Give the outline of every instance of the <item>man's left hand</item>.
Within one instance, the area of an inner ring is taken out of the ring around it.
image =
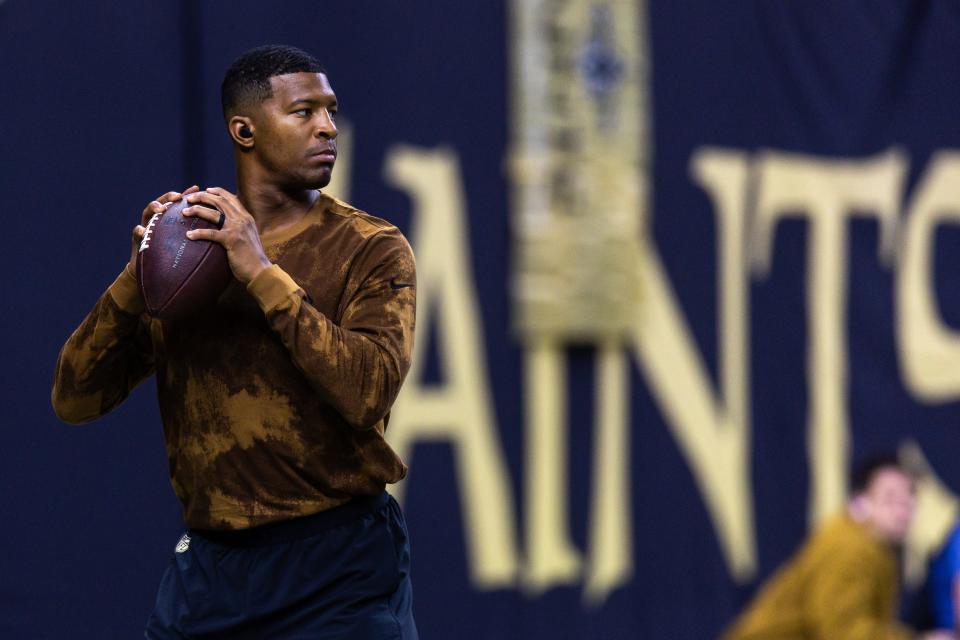
[[[187,196],[187,202],[191,205],[183,210],[183,216],[196,216],[217,224],[223,211],[224,223],[221,229],[196,229],[188,232],[187,236],[192,240],[209,240],[221,244],[226,250],[230,266],[236,279],[245,285],[271,264],[263,249],[256,222],[236,196],[227,190],[217,187],[211,187],[204,191]]]

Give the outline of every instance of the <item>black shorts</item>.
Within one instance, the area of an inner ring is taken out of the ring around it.
[[[418,638],[412,614],[412,592],[409,574],[410,555],[406,528],[400,508],[388,493],[376,497],[356,499],[345,505],[315,515],[243,531],[223,533],[188,531],[181,539],[160,584],[155,608],[148,621],[145,634],[147,639],[233,639],[414,640]]]

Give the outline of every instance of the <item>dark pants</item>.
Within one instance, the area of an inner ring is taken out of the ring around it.
[[[228,639],[418,640],[412,613],[412,593],[409,575],[409,544],[402,514],[395,500],[385,493],[378,497],[357,499],[345,505],[312,516],[244,531],[221,533],[189,531],[181,540],[161,581],[156,606],[147,623],[146,639]]]

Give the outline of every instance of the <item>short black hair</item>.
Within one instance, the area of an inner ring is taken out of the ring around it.
[[[302,72],[326,74],[325,70],[318,60],[308,53],[298,48],[285,45],[265,45],[248,50],[240,55],[227,70],[221,85],[221,99],[223,114],[226,118],[242,105],[259,104],[272,96],[271,77]]]
[[[903,462],[895,451],[881,451],[865,457],[855,465],[851,477],[851,496],[866,492],[875,476],[882,470],[893,469],[905,474],[910,475]]]

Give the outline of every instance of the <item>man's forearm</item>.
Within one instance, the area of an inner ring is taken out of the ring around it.
[[[322,398],[337,410],[347,423],[358,430],[373,427],[390,410],[408,369],[413,344],[414,296],[413,291],[392,291],[387,281],[371,285],[369,291],[358,296],[361,300],[351,310],[342,327],[336,324],[308,302],[302,289],[279,267],[274,266],[256,278],[248,288],[261,305],[271,326],[289,351],[294,362]]]
[[[51,400],[56,413],[63,421],[76,424],[88,422],[108,412],[122,402],[133,388],[153,372],[153,359],[149,336],[141,323],[142,302],[139,297],[135,277],[125,269],[68,339],[60,353],[56,365]]]

